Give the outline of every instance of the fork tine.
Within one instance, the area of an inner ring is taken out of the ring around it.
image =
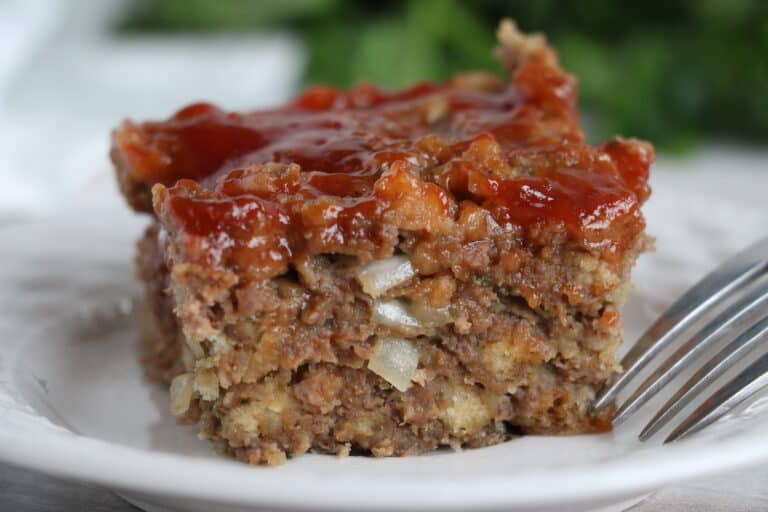
[[[657,394],[666,384],[677,376],[683,368],[698,357],[706,349],[731,332],[740,332],[748,326],[754,324],[756,312],[760,313],[759,308],[768,302],[768,283],[760,288],[751,292],[747,296],[731,306],[706,325],[703,329],[690,338],[686,342],[664,361],[662,365],[651,374],[618,409],[613,420],[615,426],[620,424]]]
[[[629,351],[622,361],[625,371],[612,385],[601,392],[596,401],[594,407],[599,410],[614,401],[616,397],[636,375],[644,369],[651,360],[706,311],[719,303],[734,291],[765,270],[768,263],[768,238],[759,241],[731,258],[708,275],[680,298],[645,332]]]
[[[768,352],[746,368],[737,376],[715,392],[713,396],[707,400],[675,429],[665,441],[665,443],[676,441],[699,431],[713,423],[738,406],[755,395],[762,390],[768,388]]]
[[[646,440],[663,428],[668,422],[713,382],[721,376],[738,361],[760,342],[768,338],[768,317],[766,317],[729,343],[724,349],[713,357],[684,384],[661,408],[639,435],[640,440]]]

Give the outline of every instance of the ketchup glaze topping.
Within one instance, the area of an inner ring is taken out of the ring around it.
[[[495,230],[519,233],[524,244],[526,229],[545,222],[560,225],[572,241],[605,258],[620,258],[645,227],[639,208],[648,196],[648,172],[655,155],[651,146],[641,141],[616,139],[597,146],[587,145],[577,120],[575,79],[560,69],[550,47],[542,46],[522,55],[500,52],[513,76],[509,85],[488,74],[463,74],[441,84],[422,83],[398,92],[386,92],[366,83],[346,91],[314,86],[284,107],[248,113],[227,112],[207,103],[191,104],[165,121],[137,124],[127,120],[114,133],[113,157],[119,172],[136,187],[153,187],[153,209],[167,230],[175,234],[187,259],[214,265],[231,265],[252,278],[267,278],[281,273],[296,259],[319,253],[351,254],[367,260],[391,254],[400,230],[410,231],[421,237],[464,236],[456,222],[464,208],[478,206],[487,211]]]

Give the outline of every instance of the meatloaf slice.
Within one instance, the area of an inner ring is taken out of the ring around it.
[[[627,293],[630,270],[638,254],[648,247],[640,206],[648,196],[647,175],[655,154],[648,143],[617,138],[598,146],[588,145],[577,121],[575,80],[558,66],[556,55],[541,36],[524,36],[508,20],[500,25],[498,54],[513,78],[509,84],[485,73],[467,73],[440,84],[420,84],[399,92],[385,92],[366,84],[344,92],[316,86],[282,108],[242,114],[225,112],[208,104],[191,105],[164,122],[125,123],[115,132],[112,154],[123,191],[133,208],[153,213],[153,223],[139,244],[138,268],[146,286],[145,363],[150,375],[171,384],[171,411],[185,422],[200,422],[203,437],[248,463],[274,464],[307,451],[347,454],[352,450],[379,456],[416,454],[442,446],[486,446],[520,434],[562,434],[610,430],[609,417],[589,412],[596,393],[619,369],[614,354],[622,339],[620,310]]]

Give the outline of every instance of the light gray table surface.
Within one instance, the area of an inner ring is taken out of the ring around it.
[[[86,484],[71,482],[0,464],[0,512],[135,512],[139,510],[108,490]],[[661,490],[636,506],[630,508],[627,512],[755,512],[768,511],[768,467],[760,467],[694,482]]]
[[[136,512],[140,510],[126,502],[112,492],[101,488],[80,483],[70,482],[25,470],[0,464],[0,512]]]

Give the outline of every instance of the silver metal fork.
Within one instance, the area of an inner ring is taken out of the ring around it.
[[[624,422],[710,349],[723,345],[721,349],[697,370],[660,409],[640,433],[640,440],[647,440],[665,427],[683,410],[739,362],[745,363],[761,344],[768,344],[768,238],[764,238],[730,259],[709,274],[681,297],[647,329],[621,361],[625,371],[615,382],[598,396],[595,407],[598,411],[615,402],[619,394],[640,379],[640,374],[666,351],[672,353],[653,370],[616,409],[613,421],[615,427]],[[714,392],[674,429],[664,442],[671,442],[688,436],[705,428],[768,387],[768,352],[754,361]]]

